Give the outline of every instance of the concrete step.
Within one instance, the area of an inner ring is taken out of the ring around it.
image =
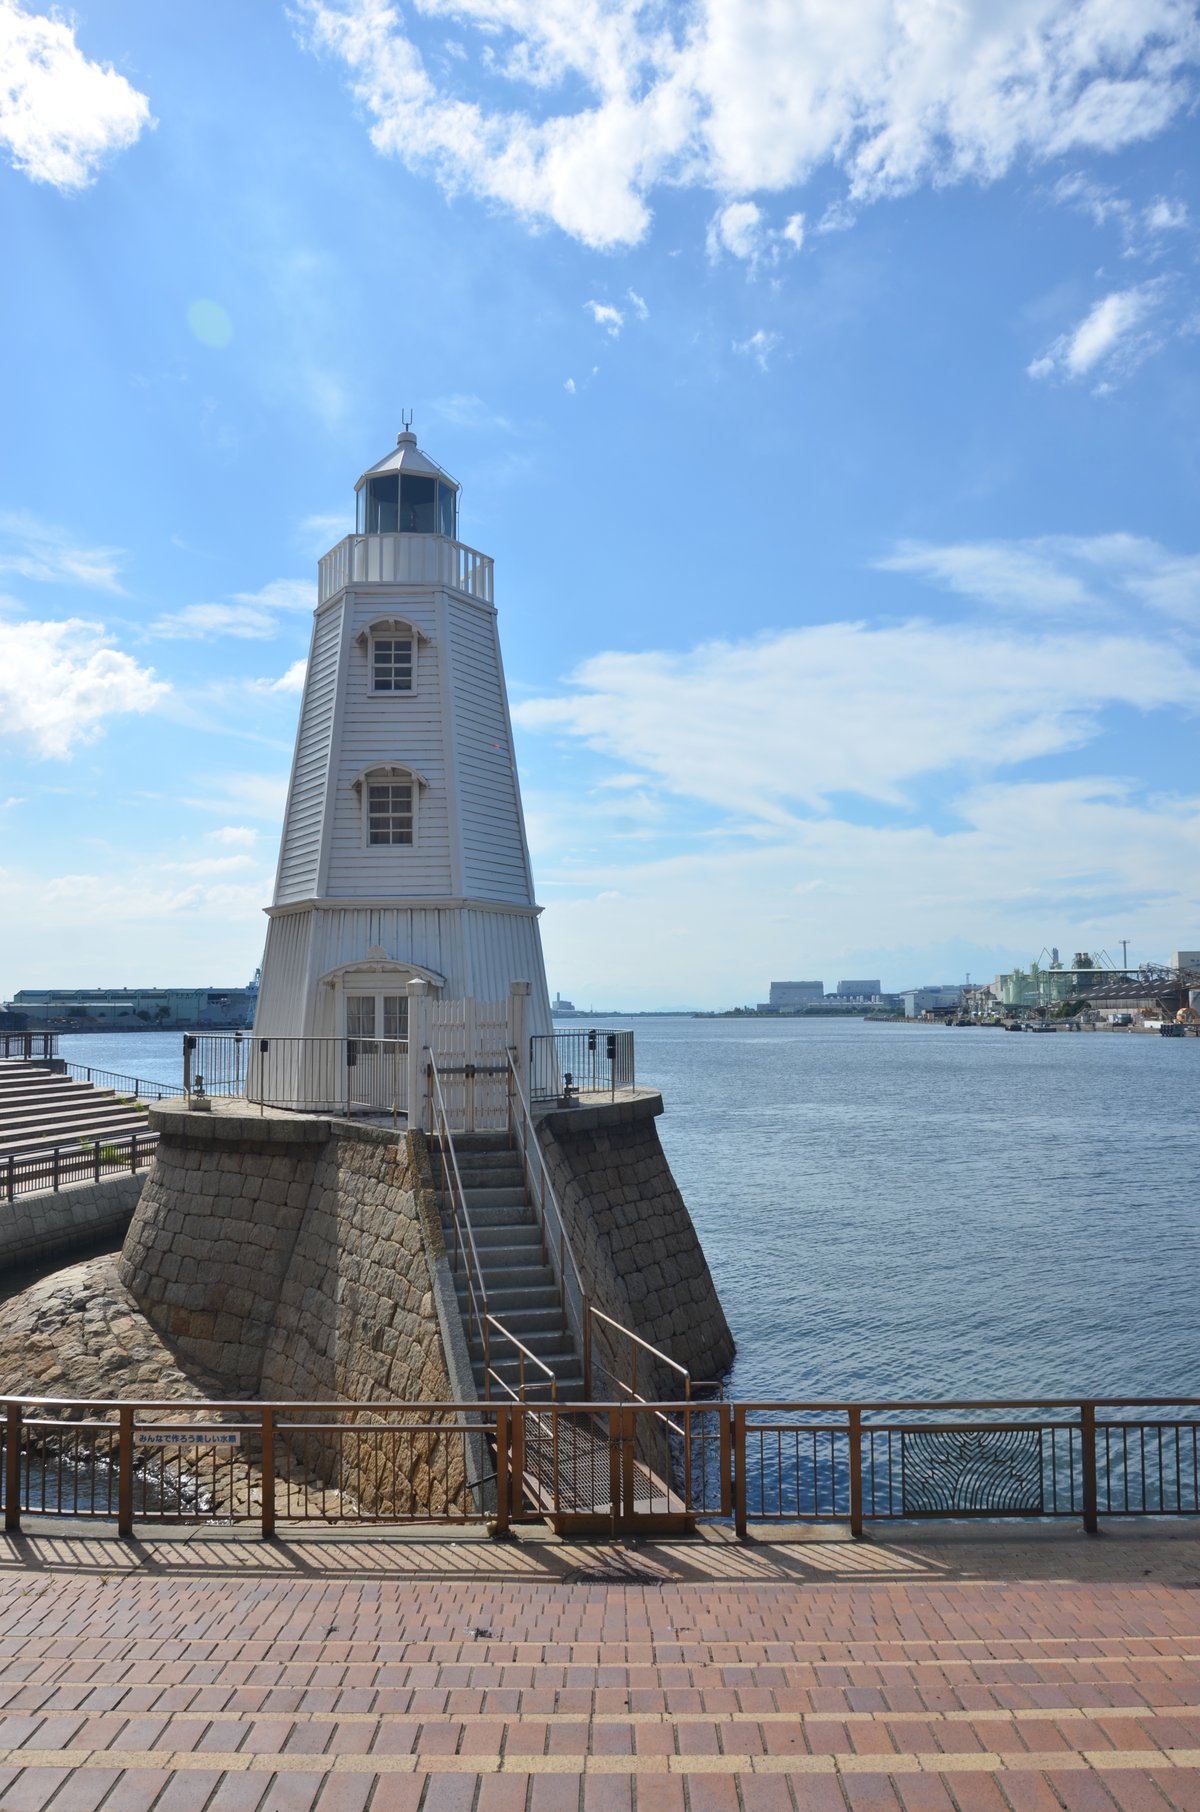
[[[13,1116],[0,1116],[0,1137],[10,1143],[25,1136],[66,1138],[94,1130],[104,1130],[119,1122],[147,1124],[144,1113],[138,1106],[111,1102],[89,1104],[51,1113],[36,1113]]]
[[[464,1185],[464,1197],[468,1211],[489,1207],[520,1207],[526,1204],[526,1193],[522,1184],[508,1187],[469,1188]],[[439,1191],[439,1204],[444,1211],[450,1211],[452,1198],[449,1191]]]
[[[94,1137],[86,1133],[79,1135],[24,1136],[17,1140],[7,1140],[0,1136],[0,1159],[6,1159],[10,1155],[19,1156],[45,1154],[59,1148],[64,1154],[90,1148],[93,1142],[102,1145],[111,1144],[123,1152],[127,1147],[127,1142],[133,1133],[147,1137],[146,1121],[140,1120],[123,1124],[114,1123],[96,1131]]]
[[[472,1204],[469,1209],[470,1225],[478,1238],[481,1229],[530,1224],[536,1224],[532,1209],[525,1203],[518,1207],[509,1205],[493,1206]],[[443,1226],[447,1228],[451,1224],[449,1204],[443,1205],[442,1218]]]
[[[499,1225],[482,1226],[472,1223],[472,1230],[481,1261],[486,1264],[485,1253],[506,1247],[518,1247],[529,1248],[541,1254],[541,1232],[533,1218],[527,1221],[511,1222]]]
[[[559,1294],[556,1286],[552,1284],[511,1285],[488,1289],[489,1309],[501,1320],[519,1312],[545,1310],[560,1314]],[[467,1300],[465,1286],[459,1292],[460,1305],[464,1305]]]

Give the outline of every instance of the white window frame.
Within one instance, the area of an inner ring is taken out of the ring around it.
[[[367,695],[374,699],[410,699],[417,693],[419,682],[418,672],[419,666],[420,644],[430,639],[409,620],[396,618],[374,620],[359,633],[355,640],[365,650],[367,665]],[[411,683],[407,689],[375,689],[375,648],[376,640],[389,640],[408,639],[411,644]]]
[[[361,842],[362,849],[375,853],[409,852],[417,847],[419,836],[419,805],[420,793],[428,784],[417,770],[405,764],[390,762],[379,762],[371,765],[356,776],[352,784],[359,795],[360,806]],[[372,785],[411,785],[412,838],[410,842],[372,842],[370,832],[371,807],[370,798]]]

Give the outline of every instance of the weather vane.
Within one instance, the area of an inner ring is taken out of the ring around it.
[[[411,429],[413,418],[413,413],[412,409],[402,410],[402,431],[407,433]]]

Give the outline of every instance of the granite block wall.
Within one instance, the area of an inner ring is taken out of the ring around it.
[[[100,1182],[71,1183],[57,1191],[38,1191],[18,1196],[5,1205],[0,1220],[0,1272],[75,1253],[114,1246],[122,1238],[130,1224],[148,1172],[103,1177]]]
[[[448,1279],[423,1136],[313,1118],[151,1111],[161,1142],[121,1256],[119,1276],[151,1321],[187,1357],[255,1398],[285,1402],[463,1401],[473,1387],[444,1333]],[[407,1498],[435,1510],[461,1502],[467,1469],[463,1440],[367,1435],[347,1439],[299,1434],[290,1442],[299,1458],[370,1509]],[[355,1420],[365,1429],[372,1419],[366,1410]]]
[[[546,1111],[538,1120],[538,1136],[584,1282],[596,1306],[688,1368],[696,1380],[715,1379],[728,1370],[736,1347],[689,1213],[662,1150],[655,1119],[663,1110],[662,1095],[646,1090],[631,1100]],[[627,1343],[618,1343],[597,1323],[596,1347],[610,1373],[628,1379]],[[667,1367],[660,1376],[639,1374],[638,1389],[644,1395],[674,1396],[678,1389]]]

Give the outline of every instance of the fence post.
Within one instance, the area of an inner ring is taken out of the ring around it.
[[[723,1401],[718,1405],[719,1453],[718,1461],[721,1517],[728,1518],[732,1513],[733,1484],[732,1475],[732,1449],[731,1404]]]
[[[494,1538],[504,1538],[509,1534],[510,1514],[509,1466],[510,1415],[507,1406],[502,1404],[496,1410],[495,1444],[496,1462],[496,1516],[489,1532]]]
[[[133,1532],[133,1471],[134,1415],[132,1406],[124,1405],[119,1408],[118,1441],[118,1537],[129,1538]]]
[[[522,1083],[525,1094],[529,1094],[528,1072],[523,1075],[525,1064],[527,1007],[532,985],[526,980],[518,980],[511,983],[508,1006],[507,1042],[517,1074],[518,1082]]]
[[[192,1056],[194,1045],[194,1037],[184,1033],[183,1040],[183,1093],[189,1098],[191,1094],[192,1072]]]
[[[1086,1534],[1095,1535],[1099,1533],[1098,1512],[1095,1407],[1094,1403],[1085,1402],[1081,1404],[1080,1423],[1082,1469],[1083,1524]]]
[[[130,1168],[131,1174],[136,1174],[137,1169],[138,1147],[138,1135],[135,1129],[131,1134],[130,1141]]]
[[[584,1399],[589,1402],[593,1400],[592,1375],[592,1334],[590,1298],[584,1294],[582,1304],[582,1355],[584,1390]]]
[[[739,1403],[733,1406],[732,1427],[733,1497],[736,1538],[741,1542],[747,1539],[746,1421],[746,1410],[743,1404]]]
[[[850,1504],[850,1526],[852,1538],[861,1538],[863,1534],[861,1408],[855,1405],[848,1408],[849,1470]]]
[[[99,1183],[101,1179],[101,1148],[99,1136],[97,1136],[93,1145],[94,1167],[94,1182]]]
[[[15,1197],[15,1162],[14,1155],[10,1153],[7,1160],[6,1194],[9,1202],[13,1201]]]
[[[511,1464],[509,1468],[509,1476],[512,1501],[512,1513],[518,1518],[522,1518],[524,1503],[524,1453],[525,1411],[524,1406],[513,1406],[511,1413]]]
[[[619,1407],[614,1406],[608,1413],[609,1480],[612,1533],[616,1534],[621,1511],[622,1495],[622,1413]]]
[[[10,1400],[7,1405],[6,1415],[5,1476],[5,1531],[10,1532],[19,1532],[21,1526],[20,1515],[21,1452],[22,1442],[22,1414],[20,1402]]]
[[[263,1406],[261,1413],[261,1533],[263,1540],[274,1537],[276,1520],[275,1491],[275,1439],[274,1410],[269,1406]]]
[[[408,1125],[411,1130],[430,1131],[426,1110],[426,1047],[428,1043],[428,985],[422,978],[411,978],[407,984],[408,1004]]]
[[[52,1163],[52,1192],[58,1192],[60,1188],[60,1149],[57,1145],[53,1148]]]

